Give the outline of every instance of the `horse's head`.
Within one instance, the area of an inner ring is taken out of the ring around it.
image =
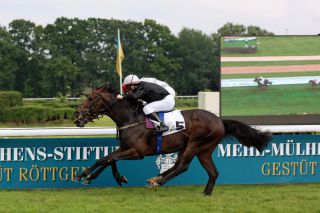
[[[74,115],[76,119],[75,123],[77,127],[82,127],[89,122],[91,122],[98,117],[108,113],[108,108],[112,105],[117,101],[116,97],[116,93],[115,89],[108,84],[106,86],[100,87],[92,91],[87,97],[83,103],[79,106],[74,114]]]
[[[253,81],[254,82],[258,82],[260,80],[257,76]]]

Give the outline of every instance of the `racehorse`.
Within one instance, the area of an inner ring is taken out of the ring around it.
[[[316,87],[316,86],[320,85],[320,81],[319,84],[317,80],[309,80],[308,84],[312,87]]]
[[[262,80],[260,77],[257,77],[252,81],[257,82],[258,86],[259,87],[263,88],[267,88],[269,86],[267,85],[272,85],[272,82],[267,79]]]
[[[249,147],[253,146],[262,152],[271,139],[271,134],[257,130],[243,123],[233,120],[224,120],[207,111],[198,109],[181,111],[186,123],[185,129],[170,135],[164,136],[161,149],[161,154],[178,152],[178,156],[176,162],[172,168],[148,180],[150,187],[161,186],[176,176],[187,170],[190,163],[195,156],[198,158],[202,166],[206,171],[209,177],[207,184],[204,190],[204,195],[211,195],[218,175],[218,172],[212,159],[212,154],[215,149],[224,136],[233,136],[242,144]],[[156,155],[156,129],[146,129],[145,124],[145,116],[142,110],[142,106],[139,101],[118,100],[115,96],[118,94],[113,87],[108,85],[96,89],[91,92],[86,99],[77,109],[75,113],[76,119],[75,123],[78,127],[82,127],[87,123],[103,115],[109,116],[117,125],[119,142],[119,148],[110,154],[98,160],[91,166],[76,176],[75,181],[83,180],[83,184],[88,184],[100,174],[106,167],[111,166],[114,178],[121,187],[123,183],[127,183],[127,179],[119,174],[116,163],[119,160],[129,160],[142,159],[146,156]]]

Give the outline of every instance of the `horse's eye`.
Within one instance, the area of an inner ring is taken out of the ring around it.
[[[92,97],[88,97],[88,100],[91,101],[93,100]]]

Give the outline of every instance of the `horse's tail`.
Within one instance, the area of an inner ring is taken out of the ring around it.
[[[253,146],[259,150],[261,152],[266,148],[272,137],[271,133],[269,132],[264,132],[253,128],[248,125],[238,121],[232,120],[228,120],[222,119],[225,129],[225,136],[229,135],[233,136],[242,144],[249,147]]]

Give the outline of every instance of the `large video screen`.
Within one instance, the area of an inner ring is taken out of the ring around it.
[[[227,37],[221,37],[221,113],[222,117],[236,119],[251,124],[320,124],[320,36],[272,36],[242,37],[231,36]]]

